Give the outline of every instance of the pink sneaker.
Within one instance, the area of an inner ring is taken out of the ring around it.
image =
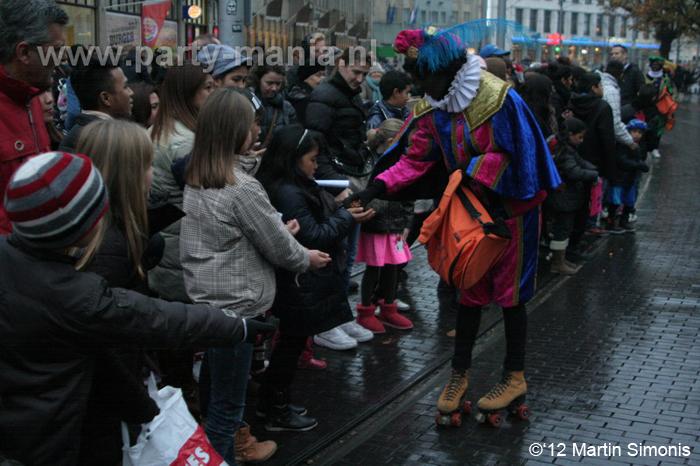
[[[318,370],[324,370],[327,366],[327,362],[313,358],[308,360],[299,360],[297,364],[297,369]]]
[[[297,366],[298,369],[319,370],[324,370],[327,366],[327,362],[319,360],[314,358],[314,351],[312,347],[312,337],[308,337],[305,348],[302,352],[298,361]]]

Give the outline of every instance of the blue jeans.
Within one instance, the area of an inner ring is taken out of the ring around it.
[[[235,432],[241,425],[244,413],[246,393],[252,358],[253,344],[240,343],[233,348],[213,348],[207,350],[207,355],[211,377],[210,397],[205,432],[211,444],[229,465],[235,466],[235,443],[234,438]]]
[[[348,245],[348,249],[346,253],[346,268],[341,278],[341,284],[347,296],[348,292],[350,279],[354,264],[358,251],[358,245],[360,230],[360,224],[356,224],[351,229],[347,237]]]

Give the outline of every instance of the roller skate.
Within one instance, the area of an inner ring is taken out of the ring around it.
[[[502,378],[488,393],[477,402],[478,412],[471,413],[471,404],[466,402],[465,412],[471,414],[474,419],[482,423],[488,423],[494,427],[500,427],[503,422],[503,416],[497,412],[505,407],[510,414],[517,416],[524,420],[530,417],[530,410],[527,406],[523,405],[527,388],[523,371],[510,371],[504,370]]]
[[[465,394],[468,384],[468,370],[459,371],[453,368],[450,379],[440,395],[438,402],[438,412],[436,415],[436,421],[437,425],[458,427],[461,425]]]

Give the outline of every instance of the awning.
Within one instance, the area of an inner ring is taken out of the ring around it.
[[[376,49],[377,57],[390,58],[396,57],[396,53],[393,47],[391,46],[385,46],[383,47],[377,47]]]
[[[326,13],[319,19],[318,23],[318,27],[326,30],[331,28],[337,24],[341,19],[341,13],[337,10],[331,10]]]
[[[282,19],[282,12],[283,0],[274,0],[267,5],[266,12],[266,17],[270,19]]]
[[[347,28],[347,24],[346,20],[343,16],[332,28],[335,34],[343,34],[345,33]]]
[[[363,38],[367,38],[368,33],[367,22],[365,21],[358,21],[353,25],[347,33],[349,37]]]
[[[305,4],[297,13],[295,18],[296,24],[302,23],[305,24],[311,23],[313,19],[313,10],[311,4]]]

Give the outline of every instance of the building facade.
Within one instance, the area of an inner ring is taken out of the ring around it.
[[[275,46],[284,47],[298,45],[303,37],[311,32],[322,31],[328,38],[328,45],[334,45],[342,48],[357,43],[369,44],[371,9],[372,2],[367,0],[234,0],[237,6],[249,11],[249,23],[245,29],[246,44],[241,45],[268,47]],[[134,0],[58,0],[57,2],[69,15],[70,23],[67,29],[67,45],[128,46],[141,45],[141,14],[142,2]],[[218,20],[219,2],[230,2],[230,0],[173,0],[159,38],[158,46],[176,47],[191,44],[197,35],[205,33],[218,34]],[[182,12],[195,5],[201,13],[197,18],[187,18]]]
[[[658,53],[658,45],[652,36],[632,29],[632,20],[622,11],[608,12],[595,0],[491,0],[492,4],[488,10],[495,18],[499,10],[505,11],[505,18],[523,25],[537,33],[533,41],[498,44],[512,49],[512,57],[522,61],[545,62],[564,56],[585,67],[601,65],[608,61],[611,47],[616,44],[621,44],[628,48],[630,58],[636,62],[642,63],[651,55]]]

